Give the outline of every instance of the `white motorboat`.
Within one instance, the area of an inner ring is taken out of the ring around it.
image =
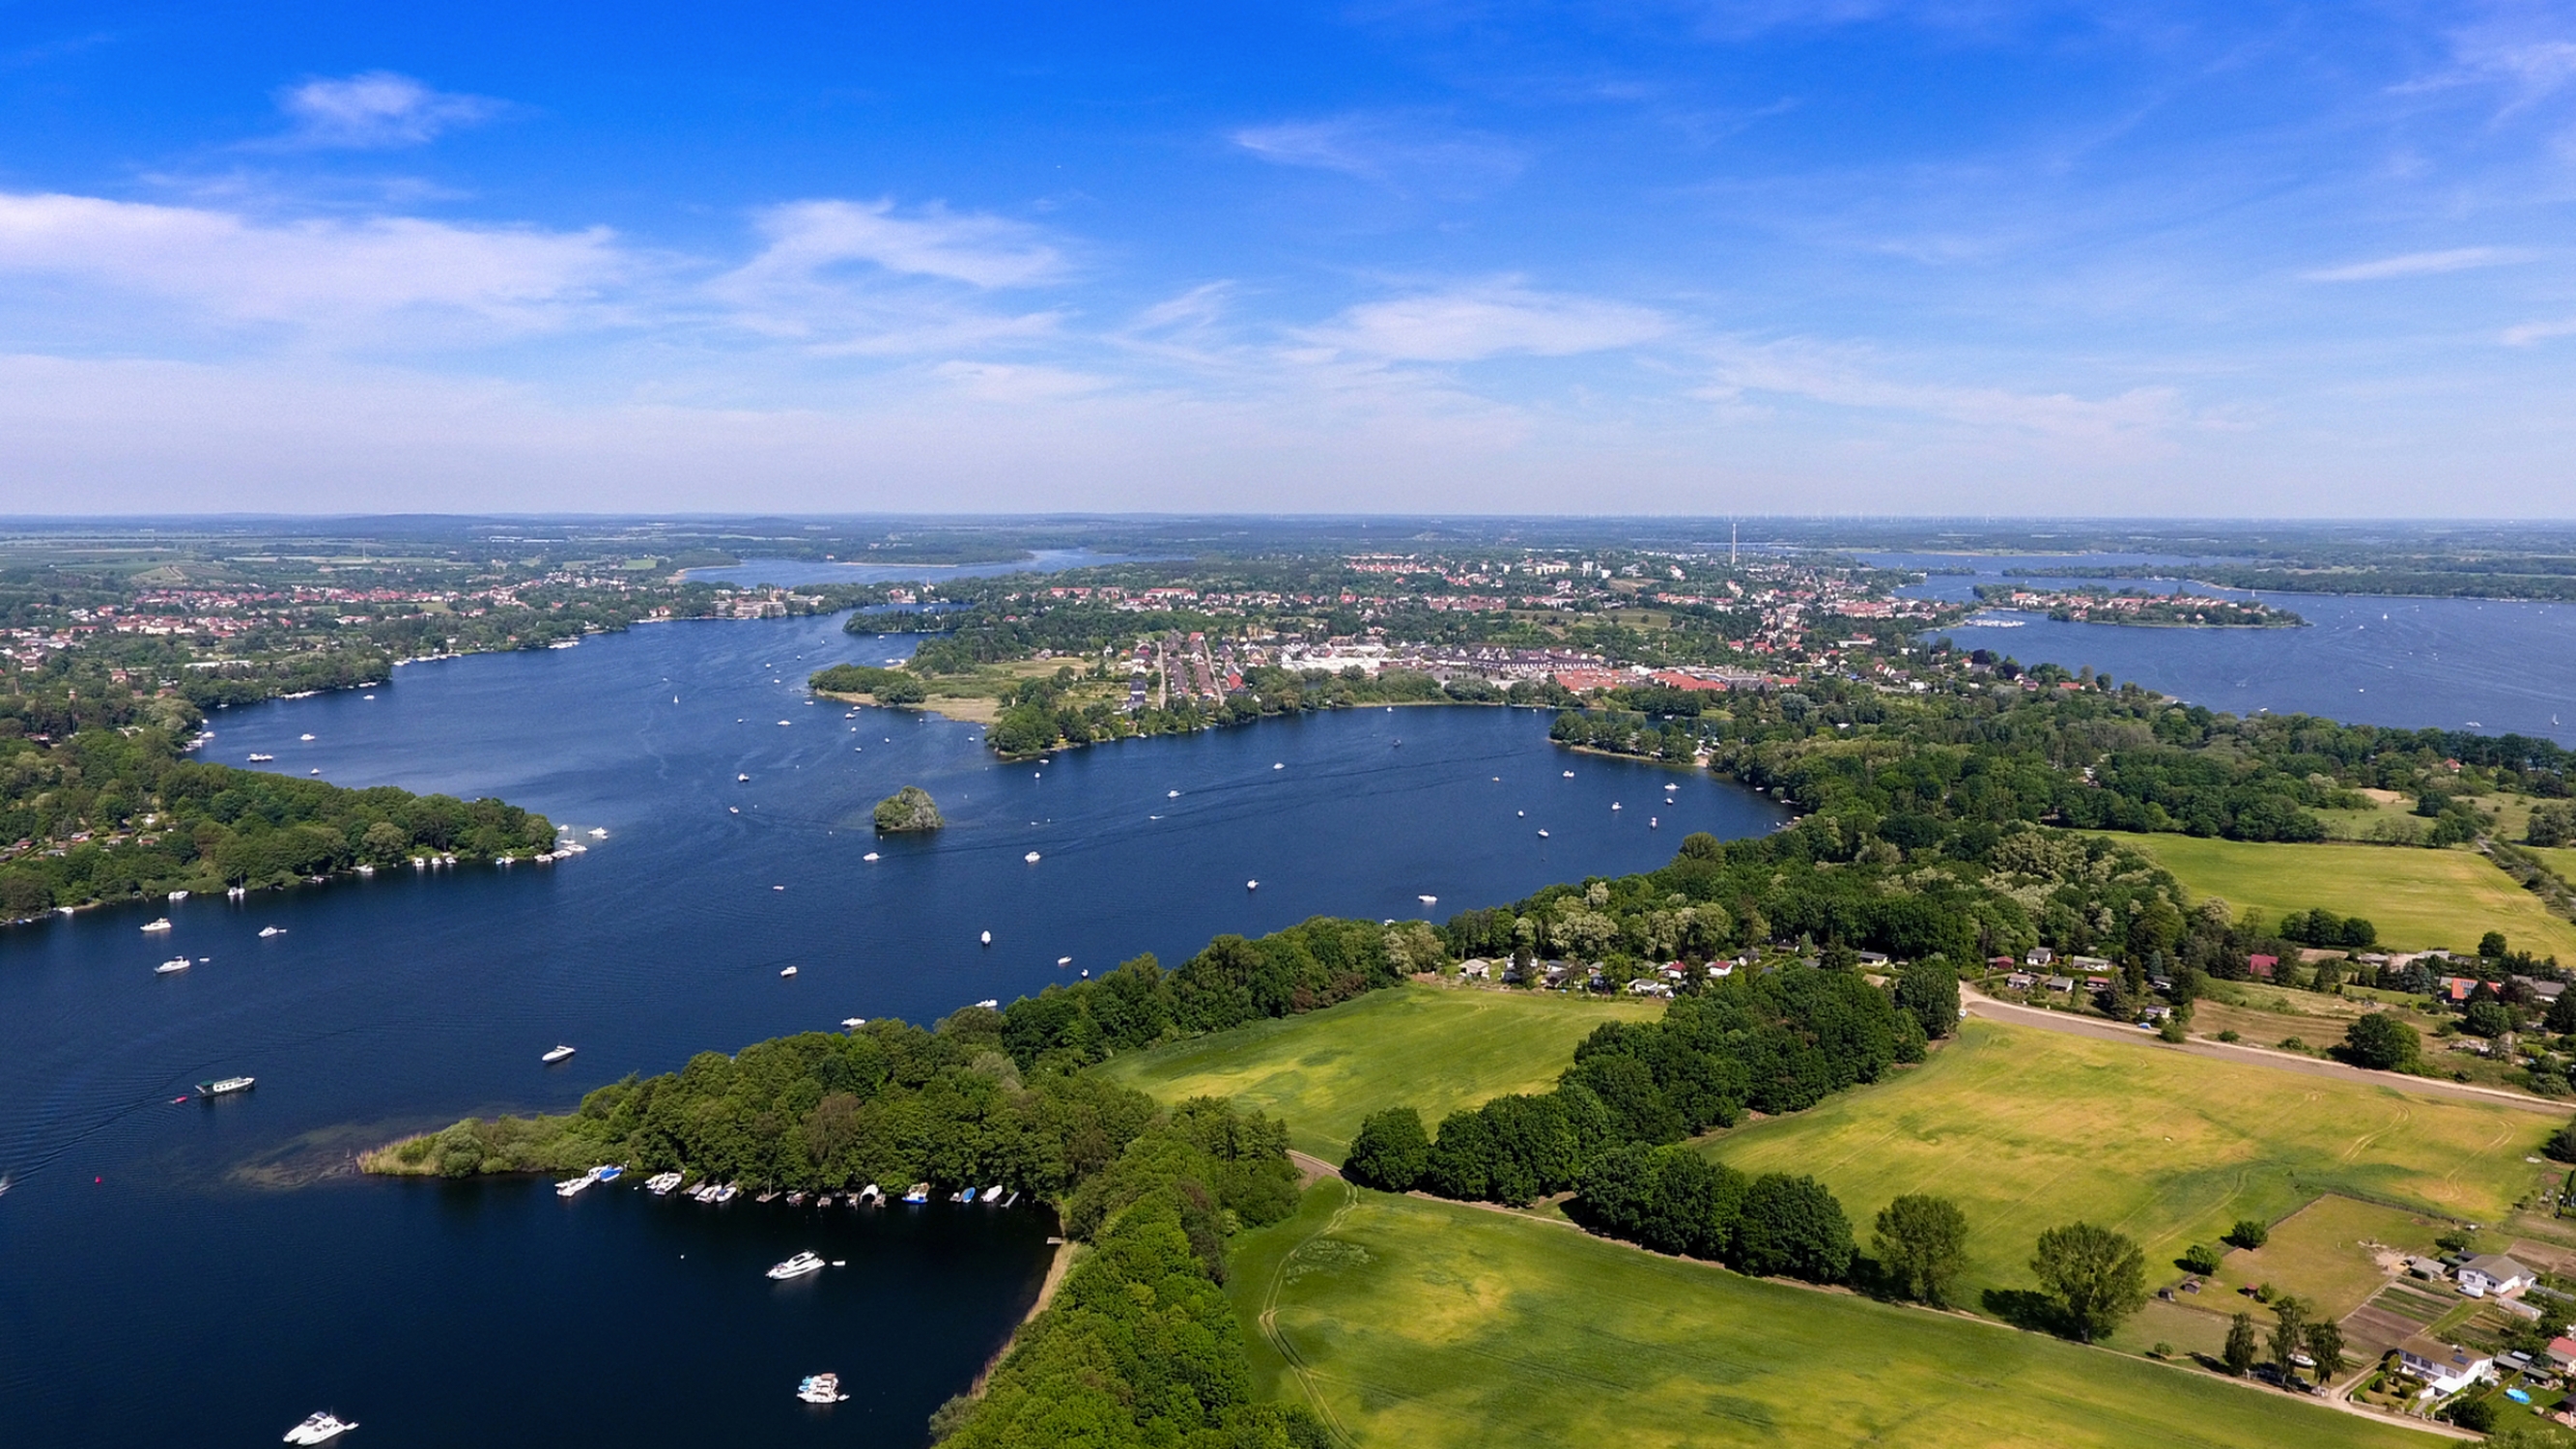
[[[732,1201],[739,1193],[740,1189],[738,1184],[729,1182],[717,1190],[712,1200],[717,1203],[726,1203]]]
[[[308,1446],[324,1444],[342,1434],[358,1427],[357,1421],[341,1421],[328,1412],[317,1412],[290,1429],[283,1437],[283,1443]]]
[[[180,889],[167,892],[167,899],[174,903],[186,900],[190,894],[189,890]]]
[[[272,925],[263,928],[258,932],[258,936],[263,939],[273,938],[284,933],[284,929]]]
[[[183,955],[155,966],[155,974],[172,974],[189,969],[192,964],[191,959]]]
[[[1416,899],[1425,906],[1436,904],[1439,898],[1432,894],[1419,894]]]
[[[274,754],[260,753],[253,753],[247,756],[248,761],[255,763],[274,762]]]
[[[988,929],[981,932],[979,939],[981,945],[988,947],[992,944],[992,934]]]
[[[609,832],[604,828],[593,828],[588,833],[592,839],[603,839],[608,838]]]
[[[586,1174],[579,1177],[558,1182],[555,1189],[558,1196],[564,1198],[571,1198],[586,1190],[597,1180],[594,1176]]]
[[[648,1191],[657,1196],[666,1195],[680,1186],[683,1175],[676,1171],[667,1171],[648,1178],[645,1185]]]
[[[1003,1185],[996,1184],[987,1188],[982,1195],[982,1201],[988,1203],[998,1203],[1004,1193]]]
[[[1574,772],[1570,770],[1567,770],[1563,772],[1563,778],[1574,778]]]
[[[173,929],[172,922],[164,916],[146,924],[140,928],[143,932],[150,933],[166,932]]]
[[[1258,890],[1259,883],[1257,879],[1250,879],[1246,881],[1246,887],[1247,891]]]
[[[737,783],[744,783],[750,781],[750,776],[746,773],[738,773],[737,778]]]
[[[626,1168],[621,1164],[603,1164],[590,1169],[590,1176],[600,1182],[608,1182],[616,1180],[621,1177]]]
[[[927,1181],[913,1184],[902,1197],[903,1202],[909,1204],[925,1204],[929,1199],[931,1186]]]
[[[575,1054],[576,1050],[573,1046],[559,1044],[542,1054],[541,1063],[550,1065],[564,1060]]]
[[[1546,829],[1541,828],[1535,833],[1541,838],[1549,838],[1549,833]]]
[[[829,1404],[844,1401],[850,1396],[839,1391],[839,1378],[831,1372],[809,1376],[801,1381],[796,1395],[801,1401],[811,1404]]]
[[[819,1256],[809,1251],[801,1251],[767,1270],[767,1276],[772,1279],[784,1281],[820,1271],[827,1264]]]
[[[798,967],[791,965],[782,969],[779,974],[782,977],[795,977],[798,973]]]
[[[299,738],[302,742],[312,742],[316,737],[310,733],[302,733]]]
[[[862,856],[863,861],[871,863],[878,861],[881,856],[875,852],[869,852]]]
[[[200,1097],[220,1096],[248,1090],[255,1085],[255,1079],[247,1075],[199,1082],[195,1086]]]
[[[1072,964],[1073,957],[1068,956],[1058,958],[1056,965],[1060,968]]]
[[[1041,858],[1040,852],[1030,851],[1025,854],[1024,859],[1026,863],[1034,864],[1039,862]]]

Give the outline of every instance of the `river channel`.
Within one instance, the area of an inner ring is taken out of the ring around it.
[[[508,798],[581,830],[590,852],[555,866],[387,873],[368,881],[87,912],[0,934],[0,1444],[265,1445],[317,1408],[359,1420],[362,1446],[690,1443],[920,1445],[928,1413],[964,1385],[1025,1311],[1044,1272],[1052,1223],[1042,1211],[947,1207],[866,1213],[659,1201],[620,1185],[559,1201],[542,1181],[388,1182],[347,1173],[352,1151],[474,1112],[562,1110],[600,1083],[781,1033],[889,1014],[924,1022],[980,998],[1009,998],[1149,950],[1174,961],[1222,931],[1264,932],[1316,913],[1393,917],[1506,901],[1553,880],[1656,866],[1694,829],[1741,836],[1774,827],[1777,810],[1708,776],[1556,751],[1543,712],[1465,708],[1356,711],[1071,752],[1042,765],[996,763],[970,723],[809,702],[801,681],[824,663],[900,658],[909,639],[843,635],[837,619],[652,625],[566,649],[410,665],[387,687],[217,713],[205,757],[335,781]],[[879,841],[867,824],[872,803],[905,783],[929,788],[953,824],[937,837]],[[782,1286],[759,1270],[808,1246],[849,1266]],[[799,1377],[837,1370],[854,1398],[825,1410],[792,1400]],[[242,1096],[175,1103],[201,1077],[256,1075]],[[151,966],[182,950],[199,964],[161,978]],[[579,1052],[554,1068],[537,1058],[560,1041]]]

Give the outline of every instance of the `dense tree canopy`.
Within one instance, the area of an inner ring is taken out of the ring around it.
[[[556,829],[545,818],[495,800],[465,801],[385,787],[362,790],[190,760],[170,727],[149,724],[117,729],[85,729],[58,743],[0,738],[0,918],[26,917],[55,906],[237,885],[261,887],[361,866],[394,866],[417,854],[452,853],[469,860],[543,852],[553,846]]]

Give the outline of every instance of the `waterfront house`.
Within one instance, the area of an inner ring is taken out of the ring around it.
[[[2504,1255],[2479,1255],[2461,1263],[2456,1277],[2463,1292],[2473,1296],[2511,1297],[2530,1287],[2536,1278],[2533,1270]]]
[[[2397,1345],[2405,1372],[2426,1381],[2427,1387],[2419,1397],[2424,1398],[2446,1397],[2491,1374],[2493,1365],[2490,1357],[2422,1335],[2414,1335]]]
[[[2062,993],[2071,992],[2076,984],[2073,978],[2061,975],[2053,975],[2047,978],[2046,984],[2048,991]]]
[[[2025,964],[2035,967],[2050,965],[2056,960],[2052,948],[2042,947],[2035,947],[2027,955]]]
[[[2015,972],[2006,978],[2006,985],[2009,990],[2026,991],[2032,988],[2037,982],[2036,976],[2025,972]]]

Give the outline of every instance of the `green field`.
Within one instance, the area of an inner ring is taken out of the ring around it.
[[[2541,902],[2482,856],[2469,851],[2340,844],[2248,843],[2165,834],[2134,834],[2109,837],[2151,855],[2197,897],[2216,895],[2237,908],[2256,907],[2274,924],[2287,912],[2320,906],[2373,921],[2382,947],[2403,950],[2437,947],[2472,950],[2485,930],[2501,930],[2516,948],[2576,963],[2576,925],[2549,913]]]
[[[1166,1101],[1214,1095],[1286,1120],[1297,1148],[1339,1162],[1366,1114],[1391,1105],[1413,1105],[1431,1128],[1447,1113],[1506,1093],[1546,1091],[1570,1063],[1574,1047],[1602,1021],[1646,1019],[1661,1013],[1660,1002],[1590,1002],[1532,993],[1408,986],[1382,990],[1327,1009],[1112,1058],[1095,1071]]]
[[[2158,1283],[2179,1275],[2171,1263],[2192,1242],[2214,1243],[2235,1219],[2279,1220],[2326,1192],[2396,1204],[2478,1222],[2501,1222],[2541,1178],[2525,1159],[2558,1123],[2554,1117],[2506,1105],[2405,1095],[2393,1089],[2194,1056],[2155,1047],[1973,1020],[1923,1065],[1803,1111],[1702,1140],[1705,1151],[1742,1170],[1815,1174],[1841,1198],[1863,1240],[1878,1209],[1903,1192],[1941,1193],[1959,1201],[1971,1226],[1965,1302],[1973,1306],[1981,1289],[2032,1287],[2026,1261],[2039,1231],[2082,1218],[2138,1239]]]
[[[1351,1442],[1365,1446],[1608,1446],[1900,1444],[1921,1449],[2022,1443],[2084,1449],[2436,1445],[2440,1441],[2213,1377],[1974,1321],[1739,1277],[1713,1266],[1652,1255],[1545,1222],[1458,1205],[1365,1192],[1327,1181],[1312,1191],[1297,1218],[1239,1239],[1231,1284],[1265,1392],[1310,1403]]]

